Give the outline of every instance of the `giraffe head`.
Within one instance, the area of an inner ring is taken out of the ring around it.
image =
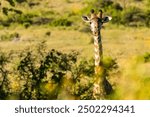
[[[96,14],[94,10],[92,8],[91,13],[91,17],[86,16],[82,16],[83,21],[90,23],[92,34],[93,32],[93,35],[97,36],[99,34],[100,30],[102,27],[103,23],[105,23],[109,22],[112,18],[108,16],[103,17],[103,15],[102,17],[103,13],[102,10],[98,10],[100,11]]]

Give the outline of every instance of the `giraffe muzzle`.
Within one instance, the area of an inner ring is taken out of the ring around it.
[[[98,32],[96,31],[94,31],[93,34],[94,36],[98,36]]]

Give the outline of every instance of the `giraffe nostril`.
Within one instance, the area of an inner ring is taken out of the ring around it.
[[[95,35],[98,33],[95,31],[92,33]]]

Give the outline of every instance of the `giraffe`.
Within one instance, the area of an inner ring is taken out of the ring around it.
[[[94,48],[95,64],[95,75],[96,75],[93,86],[93,95],[94,99],[104,99],[104,93],[105,93],[103,89],[103,84],[106,79],[102,76],[104,71],[102,65],[103,52],[101,36],[101,31],[100,31],[102,27],[103,23],[105,23],[109,22],[112,18],[108,16],[103,17],[103,13],[100,9],[97,15],[93,9],[91,11],[91,17],[86,16],[82,16],[83,21],[90,23],[91,30],[93,35],[94,41]],[[102,78],[99,78],[100,77]]]

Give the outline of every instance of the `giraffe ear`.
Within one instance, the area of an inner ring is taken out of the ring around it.
[[[113,17],[107,16],[106,16],[102,19],[103,23],[105,23],[109,22],[112,18]]]
[[[87,16],[82,16],[82,20],[86,22],[90,22],[90,18]]]

